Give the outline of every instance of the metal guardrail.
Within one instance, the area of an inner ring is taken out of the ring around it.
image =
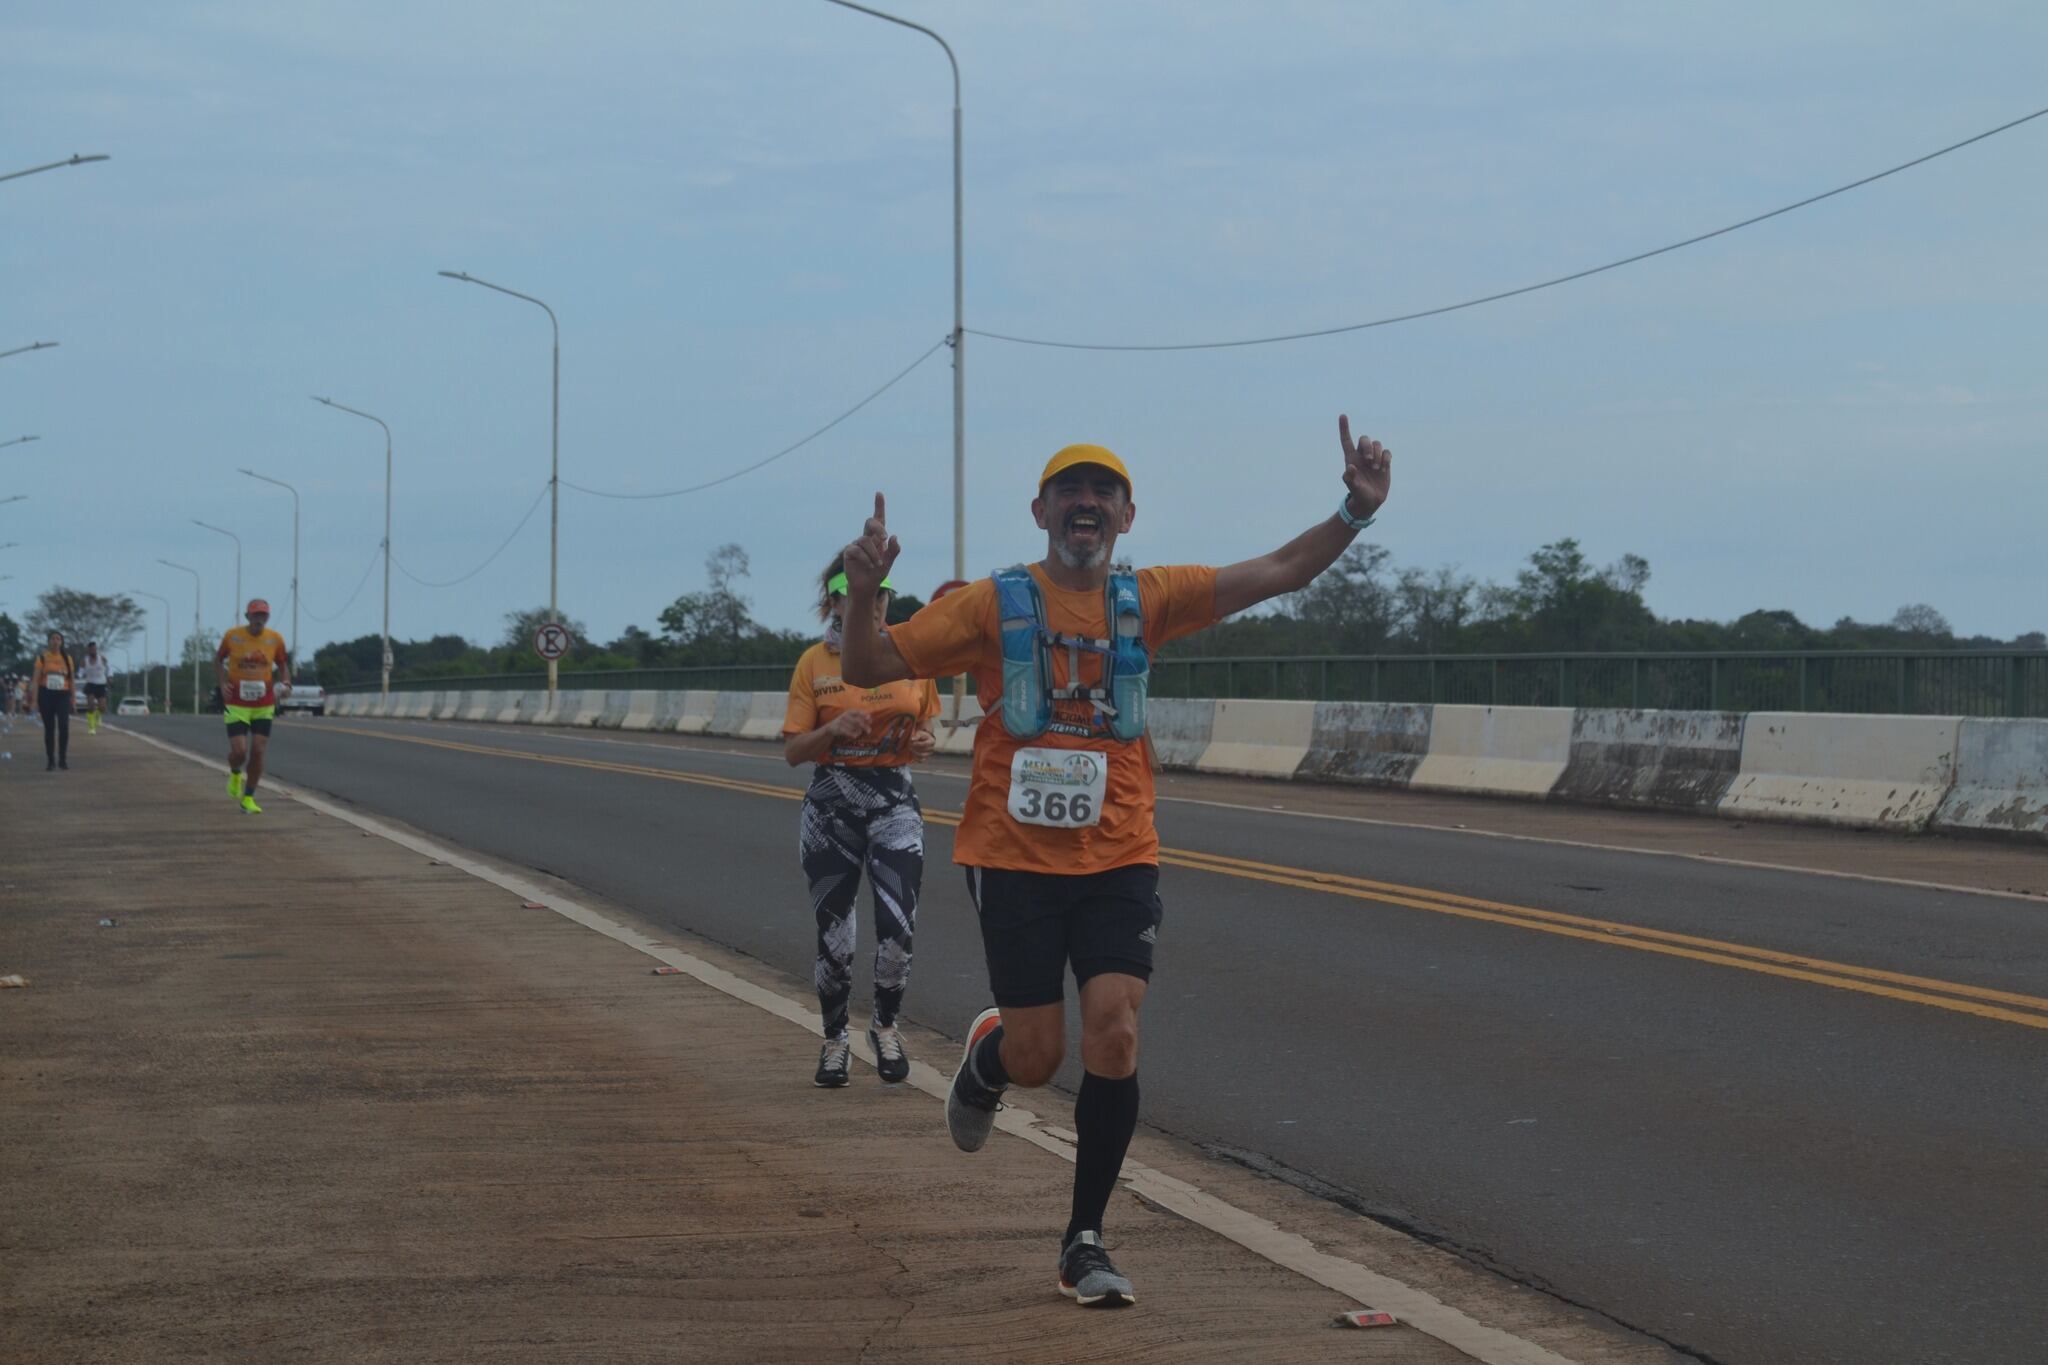
[[[2048,718],[2048,651],[1936,651],[1719,652],[1327,656],[1167,657],[1155,660],[1151,694],[1161,697],[1247,698],[1728,711],[1798,711]],[[563,688],[780,691],[787,686],[792,663],[560,673]],[[545,674],[535,673],[393,679],[392,690],[544,690]],[[373,683],[328,689],[332,692],[376,691]]]

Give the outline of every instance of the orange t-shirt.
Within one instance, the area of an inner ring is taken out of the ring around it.
[[[920,609],[910,620],[887,629],[893,644],[917,677],[932,678],[970,671],[988,714],[976,730],[972,777],[961,824],[955,838],[955,861],[961,865],[1075,875],[1158,861],[1159,843],[1154,823],[1155,793],[1149,753],[1144,740],[1118,742],[1089,701],[1057,700],[1047,732],[1029,742],[1012,737],[999,716],[1004,671],[994,579],[985,578]],[[1138,574],[1145,643],[1149,651],[1215,623],[1215,569],[1201,565],[1142,569]],[[1086,759],[1023,756],[1022,750],[1083,751],[1107,755],[1106,784],[1093,820],[1069,829],[1027,822],[1014,813],[1040,804],[1012,805],[1012,771],[1047,777],[1047,792],[1059,791],[1062,813],[1070,791],[1084,791],[1094,772]],[[1103,589],[1062,590],[1035,564],[1028,566],[1042,593],[1048,630],[1100,640],[1108,633]],[[1071,686],[1067,651],[1053,648],[1053,687]],[[1082,654],[1083,685],[1100,686],[1103,657]]]
[[[783,735],[803,734],[830,722],[845,711],[858,709],[870,713],[869,733],[862,739],[836,739],[824,762],[848,766],[899,766],[911,763],[910,736],[919,723],[940,713],[940,703],[936,686],[931,680],[902,680],[866,690],[845,683],[840,675],[840,654],[821,641],[808,649],[800,659],[791,678]]]
[[[266,627],[259,636],[244,626],[235,626],[226,632],[216,653],[215,664],[223,669],[227,705],[252,708],[271,706],[276,702],[274,669],[288,666],[288,653],[283,636]]]

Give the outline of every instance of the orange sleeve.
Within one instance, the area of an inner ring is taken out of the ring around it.
[[[920,706],[917,719],[922,721],[934,718],[940,715],[942,710],[940,695],[935,681],[928,679],[924,683]]]
[[[1168,642],[1194,633],[1216,623],[1215,601],[1216,569],[1209,566],[1171,566],[1141,570],[1139,575],[1147,644],[1155,650]]]
[[[815,692],[812,677],[813,653],[808,649],[800,659],[793,673],[789,688],[789,697],[782,732],[785,736],[806,733],[818,726]]]
[[[963,673],[979,663],[991,648],[999,648],[993,580],[984,578],[922,608],[908,620],[887,628],[887,634],[915,677],[927,679]]]
[[[223,636],[213,657],[216,665],[231,653],[230,639],[231,633]]]

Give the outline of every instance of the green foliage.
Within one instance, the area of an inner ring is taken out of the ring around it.
[[[1286,655],[1622,652],[1678,652],[2042,648],[2048,638],[2036,630],[2007,641],[1983,637],[1958,638],[1940,612],[1922,603],[1905,606],[1883,625],[1842,618],[1829,628],[1812,627],[1785,610],[1756,610],[1729,622],[1658,618],[1643,599],[1651,574],[1647,560],[1629,553],[1603,568],[1595,568],[1574,538],[1540,546],[1510,584],[1482,583],[1447,565],[1432,571],[1398,567],[1380,546],[1354,546],[1310,588],[1272,604],[1272,609],[1235,618],[1171,646],[1168,655],[1230,657]]]
[[[0,668],[11,671],[25,669],[27,661],[27,651],[20,625],[8,614],[0,611]]]
[[[104,651],[142,631],[145,616],[133,599],[124,595],[107,596],[56,586],[39,595],[36,606],[27,614],[27,634],[37,647],[43,644],[50,630],[60,630],[74,655],[81,653],[88,642],[97,640]]]

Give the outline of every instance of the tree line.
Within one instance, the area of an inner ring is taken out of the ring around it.
[[[1176,643],[1167,657],[1341,654],[1450,654],[1591,652],[2048,649],[2048,635],[2036,629],[2010,639],[1956,635],[1941,612],[1925,604],[1903,605],[1885,622],[1859,622],[1846,616],[1825,627],[1808,624],[1788,610],[1758,609],[1727,622],[1659,617],[1643,600],[1651,566],[1633,554],[1601,567],[1588,560],[1577,541],[1568,538],[1539,547],[1509,583],[1482,581],[1455,568],[1401,566],[1383,546],[1355,545],[1311,587]],[[726,543],[706,556],[703,589],[682,593],[659,613],[651,630],[630,624],[613,640],[596,641],[579,621],[566,621],[576,641],[564,664],[579,671],[793,663],[818,632],[771,628],[755,620],[743,586],[751,565],[743,547]],[[22,670],[51,628],[62,629],[75,650],[92,638],[109,645],[130,639],[142,629],[144,614],[132,599],[58,587],[42,593],[23,623],[0,612],[0,664]],[[393,643],[395,673],[413,679],[545,671],[531,640],[548,613],[539,607],[507,614],[501,638],[481,645],[454,633]],[[310,661],[319,680],[330,687],[376,680],[379,674],[381,637],[367,635],[321,647]],[[179,663],[210,659],[215,640],[194,637],[183,642]],[[923,606],[919,597],[898,596],[889,617],[901,621]]]

